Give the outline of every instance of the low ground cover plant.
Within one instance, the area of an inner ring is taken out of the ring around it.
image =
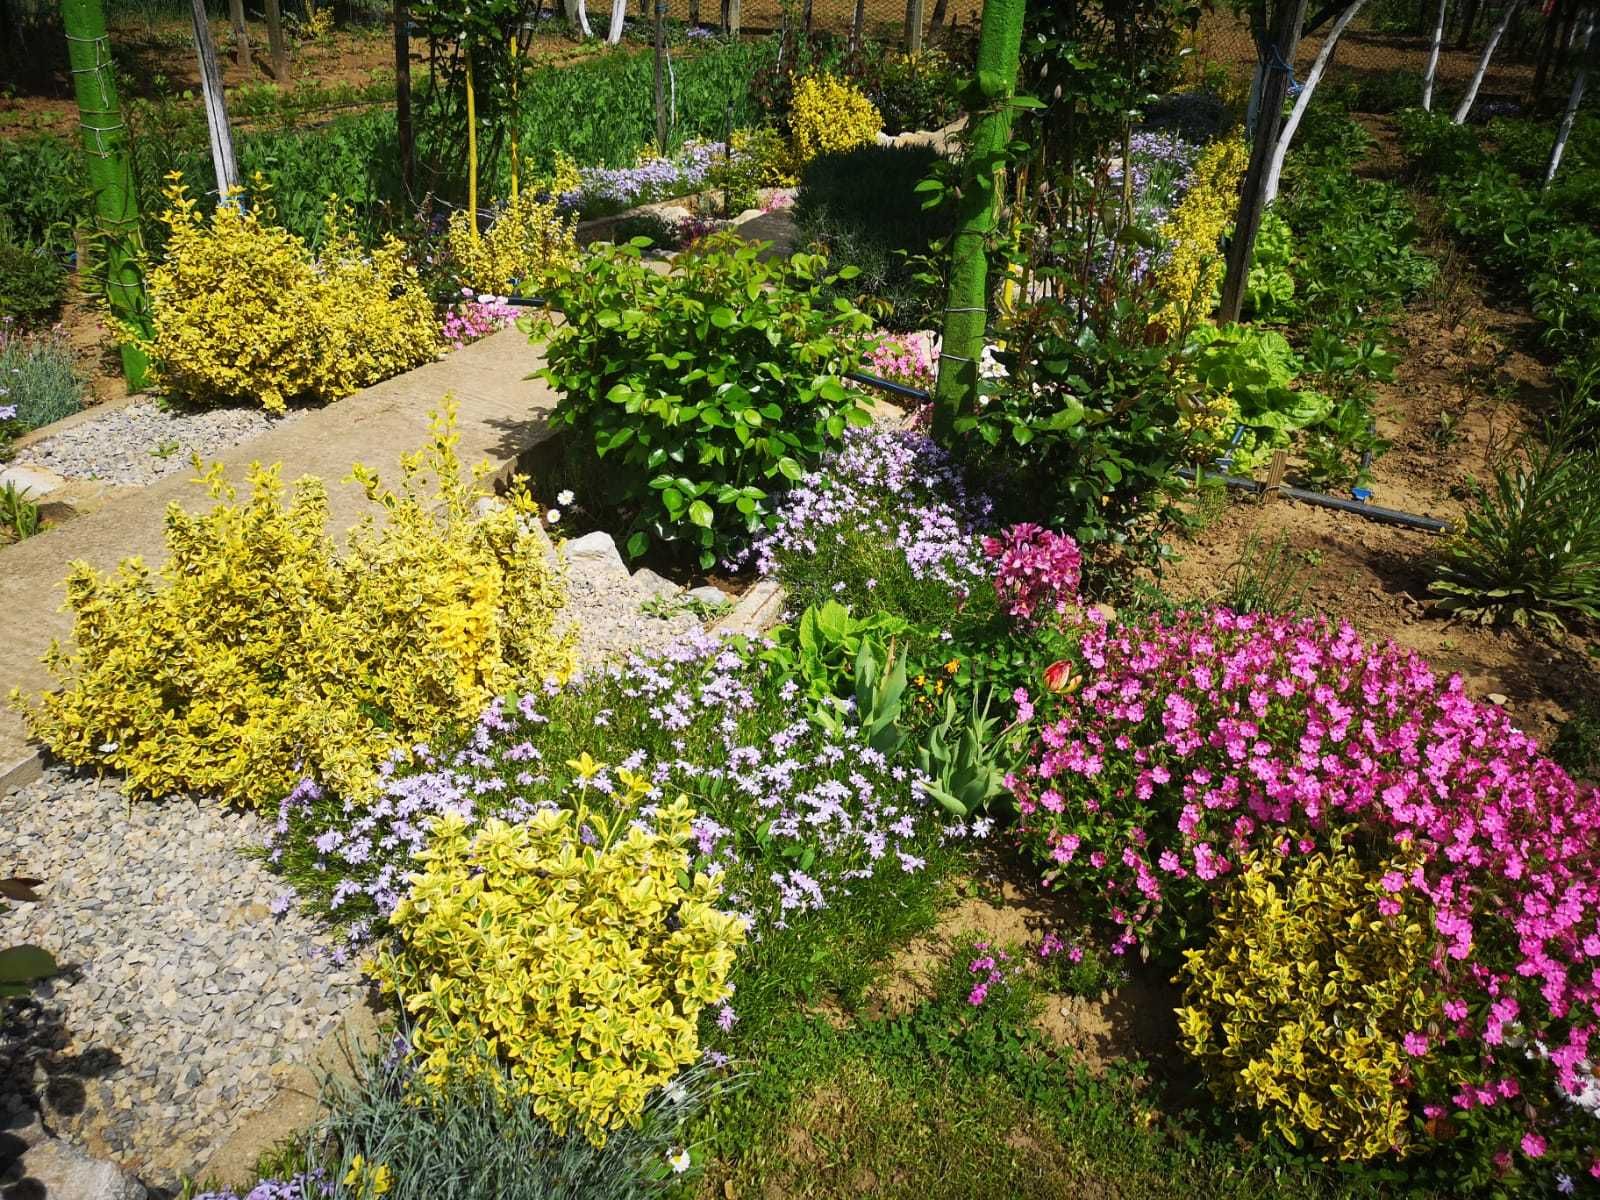
[[[163,218],[170,232],[164,257],[149,274],[152,335],[126,330],[149,353],[157,382],[178,400],[203,404],[246,402],[281,412],[291,400],[331,401],[432,358],[438,349],[438,328],[432,304],[398,242],[391,239],[365,253],[342,224],[336,200],[327,208],[325,241],[316,257],[302,241],[273,223],[272,211],[259,184],[251,204],[223,204],[206,217],[178,180],[166,192],[169,206]]]
[[[825,260],[814,254],[763,262],[759,248],[731,236],[710,236],[672,257],[664,275],[644,264],[641,244],[603,245],[577,267],[556,271],[547,290],[552,309],[565,317],[559,326],[544,318],[529,322],[530,336],[544,338],[547,366],[541,373],[561,395],[553,419],[567,431],[570,452],[592,463],[584,489],[591,511],[611,511],[629,557],[638,557],[655,545],[711,567],[772,524],[774,496],[818,463],[828,448],[839,445],[847,428],[869,424],[858,390],[846,387],[843,374],[861,362],[870,343],[871,320],[849,304],[828,304],[822,290],[851,272],[827,275]]]
[[[917,277],[925,268],[920,261],[949,230],[949,213],[925,208],[916,185],[931,173],[939,156],[931,148],[865,145],[844,151],[819,154],[803,166],[793,216],[800,240],[825,252],[835,264],[856,266],[859,273],[837,290],[878,317],[887,328],[897,331],[919,330],[935,323],[936,289]]]
[[[59,329],[31,335],[20,331],[12,318],[0,318],[0,459],[6,458],[10,442],[16,437],[81,410],[85,388],[71,347]]]
[[[200,478],[216,505],[194,516],[174,503],[166,517],[167,561],[155,572],[134,558],[107,575],[78,563],[65,584],[75,625],[71,647],[52,646],[47,662],[61,687],[24,704],[31,732],[62,761],[122,772],[130,794],[158,798],[181,791],[257,808],[276,804],[307,772],[350,803],[370,795],[379,764],[454,722],[471,720],[494,693],[521,680],[563,676],[571,667],[570,639],[557,625],[564,594],[524,491],[480,517],[473,514],[481,493],[456,460],[452,407],[436,418],[432,443],[402,461],[401,489],[392,492],[366,467],[353,472],[384,521],[367,516],[337,551],[328,533],[326,487],[313,476],[296,481],[287,504],[277,467],[254,466],[243,499],[213,466]]]

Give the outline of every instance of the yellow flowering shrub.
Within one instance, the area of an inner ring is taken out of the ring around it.
[[[1219,242],[1232,222],[1237,209],[1240,185],[1249,160],[1244,143],[1226,138],[1209,144],[1196,159],[1193,184],[1158,232],[1170,248],[1166,258],[1157,266],[1154,277],[1157,289],[1166,302],[1157,318],[1170,329],[1179,330],[1205,315],[1221,282],[1225,265]]]
[[[703,873],[689,877],[692,812],[684,798],[658,808],[647,830],[632,819],[651,783],[624,770],[617,773],[627,793],[614,815],[551,807],[516,825],[493,818],[475,831],[456,815],[437,819],[409,892],[390,917],[394,939],[370,966],[383,991],[395,994],[413,1020],[411,1045],[423,1079],[435,1087],[472,1075],[510,1082],[559,1133],[574,1125],[596,1146],[624,1124],[638,1124],[649,1094],[699,1057],[697,1022],[703,1008],[727,998],[727,977],[745,933],[741,918],[717,910],[721,885]]]
[[[849,83],[832,74],[808,75],[798,81],[794,90],[790,121],[796,165],[803,165],[818,154],[845,151],[872,141],[883,126],[882,117],[872,101]]]
[[[277,466],[251,468],[249,498],[240,499],[215,465],[200,477],[218,504],[198,515],[172,504],[166,515],[167,562],[155,575],[136,557],[107,575],[75,563],[65,585],[75,624],[71,651],[53,643],[46,661],[62,687],[24,706],[33,733],[64,761],[125,772],[130,792],[155,797],[182,791],[258,807],[275,803],[307,773],[350,798],[370,789],[379,760],[429,738],[447,723],[474,719],[493,694],[517,683],[571,672],[571,636],[556,626],[565,595],[524,489],[514,489],[506,503],[474,517],[480,489],[463,475],[455,453],[454,408],[447,406],[426,449],[403,458],[400,492],[387,491],[373,472],[358,466],[354,473],[383,512],[351,529],[342,554],[325,531],[328,503],[323,481],[309,476],[296,482],[287,505]]]
[[[171,231],[164,258],[150,273],[148,285],[154,334],[148,340],[131,331],[151,358],[157,384],[186,400],[203,403],[255,401],[270,411],[281,411],[291,399],[331,401],[435,357],[438,347],[438,327],[432,304],[398,241],[389,237],[371,251],[363,250],[343,223],[337,200],[329,200],[323,252],[316,257],[300,238],[273,224],[269,199],[260,178],[251,204],[225,204],[205,216],[175,174],[165,192],[169,207],[161,218]]]
[[[1211,939],[1202,949],[1185,951],[1183,1006],[1177,1012],[1183,1042],[1205,1069],[1215,1091],[1226,1100],[1261,1111],[1266,1122],[1296,1146],[1308,1137],[1332,1157],[1356,1161],[1408,1150],[1411,1113],[1398,1081],[1416,1068],[1405,1048],[1406,1036],[1419,1037],[1435,1011],[1423,989],[1429,966],[1431,924],[1422,899],[1404,882],[1420,860],[1404,854],[1373,877],[1337,842],[1333,850],[1288,863],[1270,849],[1247,855],[1217,911]]]
[[[446,245],[464,284],[481,293],[507,294],[520,286],[524,292],[537,292],[546,276],[557,266],[571,265],[576,259],[575,218],[562,216],[553,198],[542,201],[532,189],[524,189],[500,211],[493,223],[473,239],[470,213],[459,209],[452,215],[446,231]]]

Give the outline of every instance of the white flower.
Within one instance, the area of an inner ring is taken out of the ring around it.
[[[691,1164],[691,1158],[687,1149],[679,1148],[669,1155],[667,1160],[675,1174],[681,1174],[687,1171]]]
[[[666,1086],[664,1090],[665,1097],[674,1105],[683,1105],[688,1099],[688,1093],[686,1089],[681,1083],[674,1081]]]
[[[561,514],[558,508],[550,508],[546,514],[546,522],[553,525],[558,523],[561,518]]]
[[[107,742],[99,745],[99,751],[104,754],[109,754],[115,752],[118,748],[119,744],[116,742]]]
[[[572,490],[568,489],[559,492],[556,498],[559,505],[564,506],[569,506],[574,503],[575,496]]]

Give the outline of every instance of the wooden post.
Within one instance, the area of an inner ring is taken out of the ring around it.
[[[813,0],[803,0],[802,11],[802,27],[805,35],[809,36],[812,30],[814,14],[814,5]]]
[[[689,0],[688,9],[687,22],[688,28],[693,29],[699,27],[701,19],[700,6],[700,0]]]
[[[281,85],[288,84],[288,64],[280,8],[280,0],[264,0],[264,12],[268,30],[269,47],[274,80]]]
[[[863,43],[865,12],[866,0],[855,0],[850,37],[850,46],[853,51],[859,51]]]
[[[228,203],[238,185],[238,175],[231,135],[227,119],[222,83],[214,45],[203,0],[192,0],[192,15],[199,61],[202,90],[220,203]]]
[[[411,107],[411,87],[409,41],[409,0],[394,0],[393,12],[394,28],[394,56],[396,99],[396,126],[403,190],[408,202],[413,202],[415,195],[415,137]]]
[[[1250,160],[1227,259],[1227,264],[1218,316],[1219,325],[1238,321],[1254,245],[1265,206],[1269,167],[1284,120],[1283,108],[1289,86],[1289,67],[1299,41],[1308,0],[1279,0],[1270,46],[1264,52],[1271,55],[1261,89],[1261,97]]]
[[[906,9],[904,39],[905,49],[908,54],[915,54],[921,52],[923,46],[924,8],[925,0],[906,0]]]
[[[1462,10],[1461,23],[1458,33],[1455,49],[1461,51],[1467,49],[1481,6],[1481,0],[1466,0],[1465,6]]]
[[[666,61],[667,57],[665,24],[666,16],[666,0],[656,0],[655,9],[654,48],[655,53],[654,72],[654,101],[657,151],[664,156],[668,153],[668,140],[669,134],[666,89]]]
[[[1554,59],[1554,51],[1561,21],[1568,0],[1557,0],[1553,8],[1545,17],[1537,60],[1535,75],[1532,87],[1532,97],[1536,101],[1542,98],[1547,85],[1551,66]]]
[[[233,33],[236,64],[244,71],[250,71],[252,64],[243,0],[230,0],[229,5]]]
[[[741,25],[741,0],[724,0],[724,24],[726,34],[732,38],[739,38]]]

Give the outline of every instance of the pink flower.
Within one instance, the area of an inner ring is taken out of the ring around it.
[[[1413,1057],[1421,1057],[1427,1054],[1429,1046],[1427,1035],[1419,1032],[1413,1031],[1405,1034],[1402,1040],[1402,1047],[1407,1054]]]
[[[1547,1148],[1546,1139],[1534,1132],[1530,1131],[1524,1135],[1521,1141],[1521,1148],[1526,1155],[1531,1158],[1538,1158],[1543,1156]]]

